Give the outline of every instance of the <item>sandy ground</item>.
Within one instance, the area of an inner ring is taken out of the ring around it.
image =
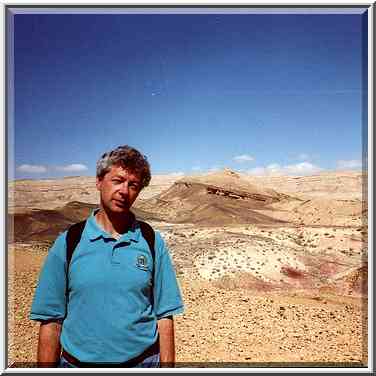
[[[184,367],[198,366],[203,367],[234,366],[225,362],[241,362],[234,365],[245,368],[255,363],[259,366],[268,366],[268,362],[281,362],[282,366],[297,362],[303,362],[302,367],[311,362],[318,366],[322,363],[335,362],[345,362],[346,366],[367,364],[367,318],[366,299],[340,296],[304,290],[291,292],[278,290],[266,292],[252,285],[249,278],[239,275],[234,279],[219,278],[213,281],[197,278],[189,272],[178,271],[178,276],[186,307],[185,313],[176,317],[176,344],[178,365]],[[10,247],[9,268],[9,364],[16,362],[31,362],[30,366],[35,362],[37,345],[38,325],[28,319],[31,302],[40,267],[47,253],[46,249],[27,246]]]

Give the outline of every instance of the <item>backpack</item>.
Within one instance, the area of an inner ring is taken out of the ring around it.
[[[66,284],[66,294],[68,298],[68,272],[70,263],[74,252],[81,238],[86,222],[86,220],[81,222],[73,224],[69,227],[67,231],[66,242],[66,250],[67,268],[66,277],[67,275]],[[142,235],[147,242],[152,256],[153,263],[153,267],[151,283],[151,304],[153,308],[154,302],[154,298],[153,294],[154,286],[155,262],[155,234],[153,228],[147,223],[142,221],[138,221],[141,231]]]

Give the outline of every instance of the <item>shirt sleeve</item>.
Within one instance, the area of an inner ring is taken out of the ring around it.
[[[169,252],[159,232],[156,232],[156,265],[154,287],[154,308],[157,319],[178,314],[184,312],[184,306],[175,271]]]
[[[66,242],[65,237],[66,233],[63,233],[58,237],[49,251],[46,257],[39,276],[39,280],[36,288],[31,308],[30,317],[31,320],[42,321],[62,319],[65,317],[66,309]]]

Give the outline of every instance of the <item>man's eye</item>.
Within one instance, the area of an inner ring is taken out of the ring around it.
[[[117,179],[113,179],[112,182],[117,184],[121,183],[121,180]]]

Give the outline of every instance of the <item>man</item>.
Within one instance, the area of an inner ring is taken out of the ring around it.
[[[183,303],[169,253],[159,233],[154,232],[154,258],[140,225],[130,210],[140,191],[149,184],[151,178],[149,164],[146,158],[135,149],[128,146],[121,146],[105,154],[97,161],[96,186],[100,193],[100,205],[87,220],[79,242],[68,264],[67,257],[67,230],[59,236],[50,250],[42,269],[32,305],[30,319],[40,321],[37,362],[40,366],[83,367],[111,366],[116,367],[148,367],[171,366],[175,363],[174,330],[173,315],[183,312]]]

